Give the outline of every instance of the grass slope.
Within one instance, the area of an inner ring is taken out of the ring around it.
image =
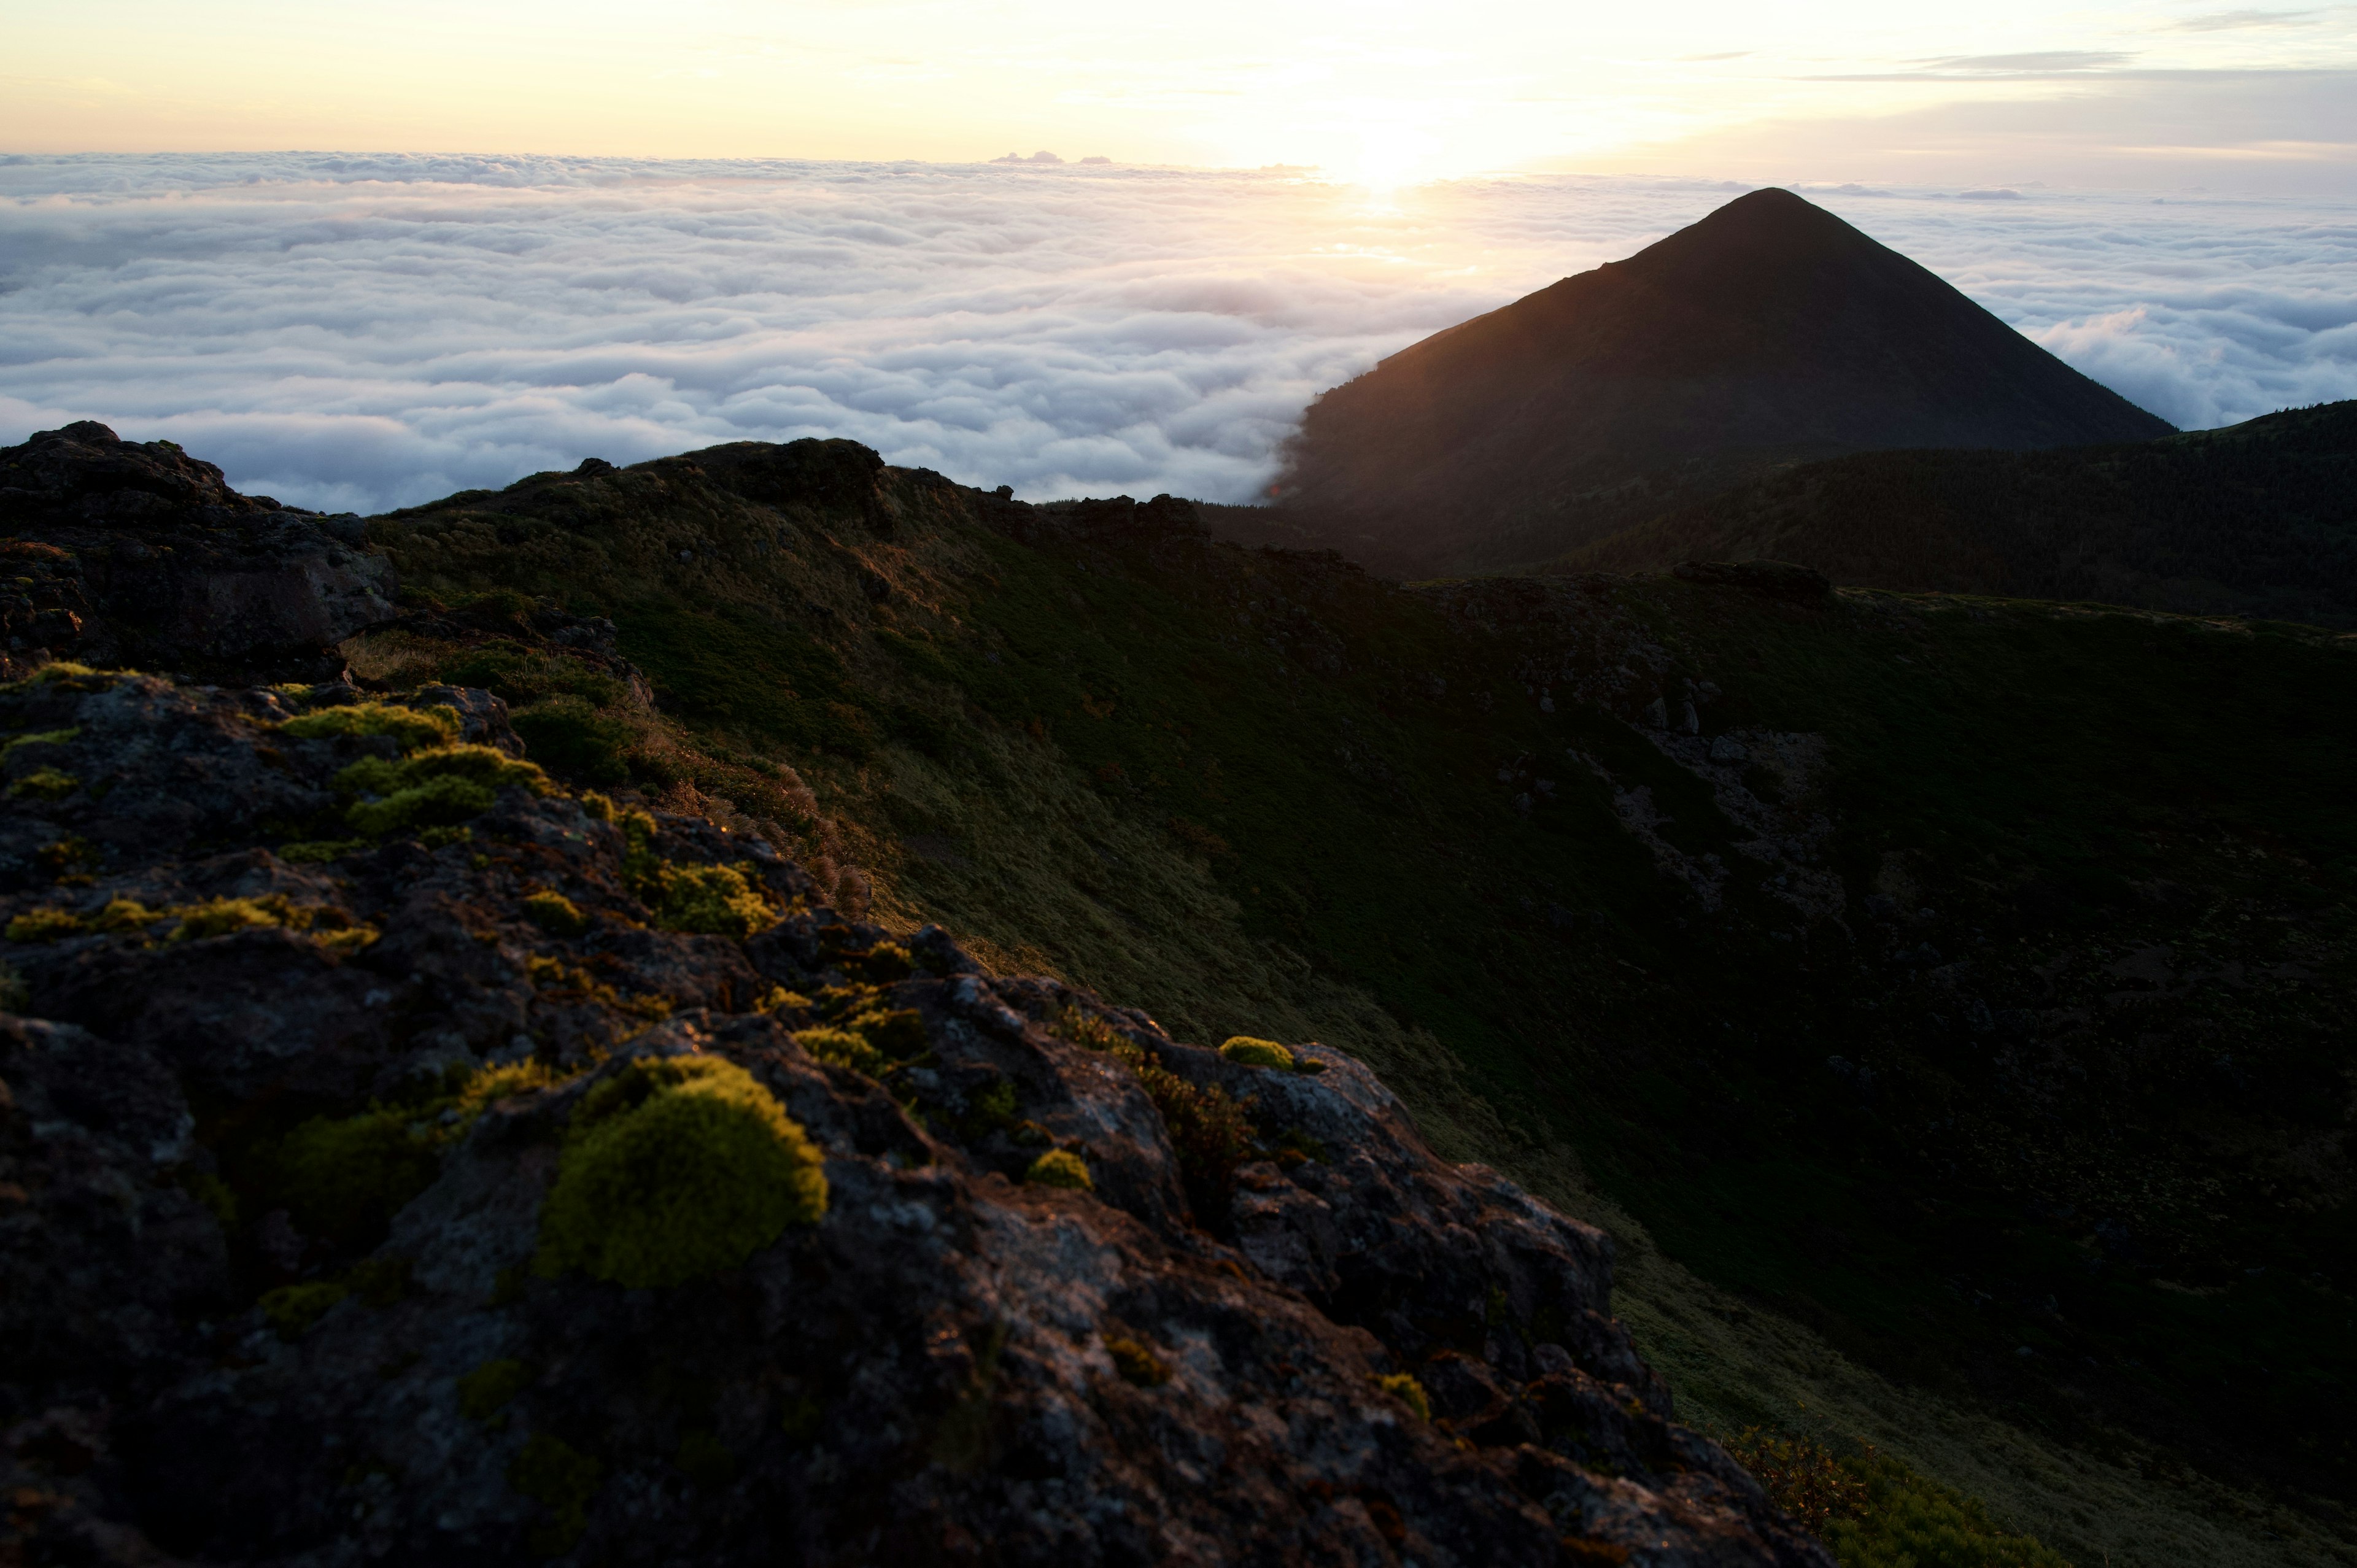
[[[823,861],[862,864],[886,918],[941,920],[1010,964],[1045,966],[1149,1007],[1181,1033],[1327,1039],[1383,1070],[1448,1154],[1488,1159],[1623,1237],[1623,1305],[1698,1419],[1873,1443],[2083,1561],[2169,1563],[2167,1542],[2207,1539],[2212,1561],[2340,1561],[2346,1458],[2334,1413],[2350,1388],[2345,1057],[2352,832],[2331,804],[2352,759],[2348,650],[2322,634],[2000,602],[1865,594],[1800,607],[1677,583],[1470,582],[1402,592],[1328,558],[1215,545],[1162,505],[1021,508],[831,443],[707,452],[606,475],[544,476],[376,521],[414,592],[444,607],[356,649],[359,669],[487,674],[576,768],[727,804]],[[553,641],[559,611],[608,618],[661,704]],[[1707,763],[1712,739],[1748,748],[1748,765]]]

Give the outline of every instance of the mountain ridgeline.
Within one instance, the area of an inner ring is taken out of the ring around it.
[[[1797,1517],[1845,1563],[2323,1564],[2349,1553],[2357,1288],[2345,1076],[2357,943],[2357,699],[2348,639],[2301,627],[1815,585],[1805,572],[1476,579],[1398,588],[1332,556],[1222,543],[1170,498],[1028,506],[835,442],[733,445],[620,468],[597,462],[366,521],[127,493],[207,469],[84,425],[17,449],[5,548],[16,567],[0,886],[15,1020],[0,1030],[0,1212],[14,1530],[33,1561],[132,1562],[143,1541],[212,1562],[620,1560],[1109,1562],[1158,1529],[1290,1564],[1342,1538],[1364,1562],[1596,1562],[1815,1563]],[[832,1208],[737,1207],[720,1181],[676,1239],[561,1223],[563,1170],[699,1116],[749,1118],[752,1168],[823,1161]],[[242,527],[351,559],[235,647],[150,627],[132,559],[181,555]],[[92,672],[136,638],[150,675]]]
[[[2033,448],[2142,440],[2167,435],[2172,427],[2058,360],[1930,272],[1789,191],[1751,192],[1630,258],[1575,276],[1419,342],[1313,403],[1288,452],[1275,508],[1220,514],[1222,529],[1252,542],[1336,548],[1380,574],[1412,579],[1544,561],[1792,461],[1889,448]]]
[[[1566,553],[1546,571],[1655,572],[1692,559],[1776,559],[1807,565],[1843,584],[2130,605],[2357,628],[2357,401],[2275,413],[2233,426],[2136,444],[2030,452],[1919,450],[1875,453],[1790,467]]]

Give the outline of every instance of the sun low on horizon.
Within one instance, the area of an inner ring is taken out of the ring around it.
[[[1898,179],[2336,188],[2349,177],[2357,11],[2224,9],[2199,3],[2061,10],[2013,1],[1935,16],[1839,3],[1764,11],[1712,1],[1667,6],[1290,3],[1195,5],[1179,15],[1122,13],[1056,0],[1017,3],[579,4],[298,5],[277,0],[103,0],[70,7],[15,6],[0,112],[0,153],[317,150],[976,162],[1014,154],[1188,166],[1297,166],[1384,193],[1426,179],[1499,171],[1655,171],[1751,178]]]

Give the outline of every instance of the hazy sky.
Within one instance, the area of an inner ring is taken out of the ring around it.
[[[2325,191],[2357,187],[2357,5],[2223,9],[2212,0],[2060,8],[2043,0],[1977,0],[1965,6],[1555,0],[1192,0],[1180,6],[1121,6],[1096,0],[0,0],[0,151],[309,149],[965,161],[1017,151],[1202,166],[1305,164],[1379,185],[1486,170],[1652,171],[1766,181],[2050,182],[2121,188]]]

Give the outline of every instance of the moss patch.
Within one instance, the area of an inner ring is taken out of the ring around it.
[[[1026,1180],[1035,1184],[1087,1192],[1093,1191],[1093,1183],[1084,1160],[1078,1155],[1063,1150],[1052,1150],[1039,1156],[1026,1171]]]
[[[771,1094],[740,1068],[718,1058],[697,1057],[635,1061],[595,1088],[577,1109],[542,1222],[542,1268],[550,1273],[574,1268],[632,1289],[678,1284],[737,1265],[795,1224],[814,1224],[824,1215],[828,1192],[819,1153]]]

